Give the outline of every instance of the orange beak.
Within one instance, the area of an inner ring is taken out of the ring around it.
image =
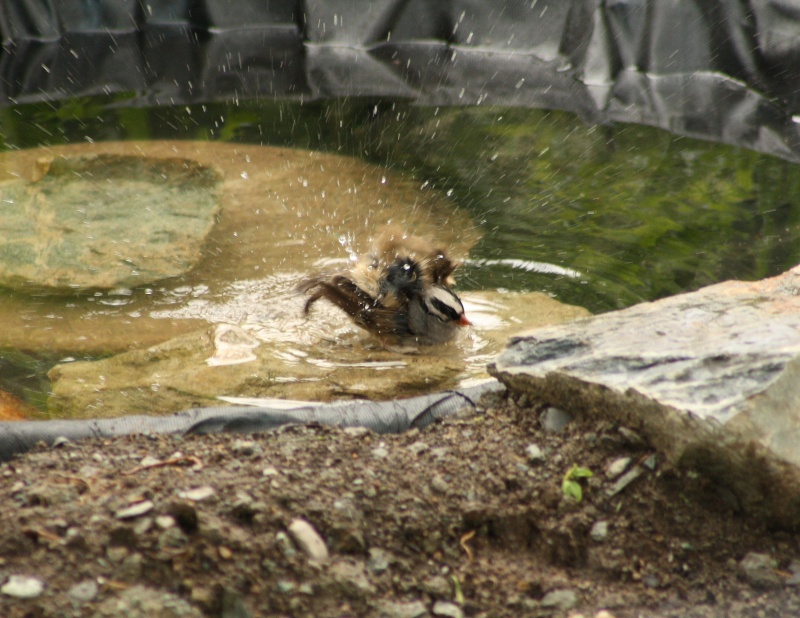
[[[460,326],[469,326],[472,324],[471,323],[467,318],[465,314],[462,314],[459,319],[457,323]]]

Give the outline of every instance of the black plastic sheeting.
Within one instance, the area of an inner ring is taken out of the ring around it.
[[[424,428],[439,419],[458,414],[474,413],[480,395],[503,388],[498,382],[490,380],[476,386],[401,400],[381,402],[351,402],[311,405],[290,410],[261,407],[229,406],[191,409],[168,417],[134,416],[108,419],[0,422],[0,461],[7,461],[16,454],[26,452],[41,441],[51,445],[58,439],[65,438],[71,441],[92,437],[107,437],[147,433],[170,434],[205,434],[223,432],[248,433],[271,430],[285,425],[314,423],[344,427],[366,427],[379,433],[401,433],[413,428]]]
[[[425,105],[504,105],[569,110],[591,122],[623,121],[656,125],[676,133],[734,144],[800,160],[800,5],[796,0],[274,0],[0,0],[0,106],[105,93],[134,93],[129,105],[151,105],[266,98],[315,100],[342,97],[403,98]]]

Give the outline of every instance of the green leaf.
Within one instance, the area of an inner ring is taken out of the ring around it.
[[[578,467],[576,464],[571,471],[572,473],[572,478],[589,478],[593,477],[593,473],[590,469],[583,467]]]
[[[586,478],[590,478],[594,475],[590,469],[575,464],[565,473],[562,483],[562,491],[566,496],[571,497],[579,503],[582,499],[582,488],[580,484],[576,479]]]
[[[460,582],[457,576],[453,575],[451,579],[453,583],[454,591],[454,602],[460,605],[463,605],[465,601],[464,595],[461,587]]]
[[[565,474],[564,479],[567,480],[572,480],[580,478],[590,478],[594,476],[590,469],[573,464],[572,468]]]
[[[579,503],[582,499],[582,487],[578,482],[570,480],[565,479],[562,484],[562,490],[565,495],[574,499]]]

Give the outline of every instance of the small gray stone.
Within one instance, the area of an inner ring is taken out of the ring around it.
[[[592,539],[596,542],[602,542],[606,540],[608,536],[608,522],[603,520],[594,523],[590,531],[590,535]]]
[[[356,427],[347,427],[342,430],[345,434],[354,438],[360,438],[365,436],[371,433],[370,429],[363,427],[360,426]]]
[[[555,407],[548,407],[541,415],[540,420],[543,430],[547,432],[557,433],[563,430],[573,419],[571,414]]]
[[[208,612],[213,608],[217,607],[219,603],[219,599],[218,590],[199,586],[193,585],[191,589],[190,598],[193,604]]]
[[[384,601],[376,604],[379,614],[383,618],[421,618],[428,615],[427,606],[420,600],[409,602],[396,602]]]
[[[246,606],[240,593],[232,588],[227,587],[222,590],[222,598],[220,618],[251,618],[252,614]]]
[[[12,597],[22,599],[31,599],[36,598],[44,591],[44,582],[39,578],[20,575],[11,575],[6,583],[0,587],[0,593]]]
[[[638,433],[626,427],[622,426],[617,429],[627,443],[627,444],[631,446],[640,448],[646,446],[646,443]]]
[[[188,541],[188,537],[178,526],[164,530],[158,537],[158,546],[163,549],[172,550],[179,549],[185,546]]]
[[[115,517],[122,520],[135,518],[150,512],[154,507],[154,502],[147,500],[133,504],[120,510],[115,513]]]
[[[420,586],[422,590],[438,598],[450,598],[452,590],[450,582],[444,577],[440,575],[435,575],[422,582]]]
[[[290,558],[296,555],[296,550],[293,545],[291,540],[287,534],[283,531],[279,531],[275,536],[275,539],[281,551],[286,558]]]
[[[415,441],[415,442],[407,446],[406,449],[415,455],[419,455],[429,449],[429,445],[422,441]]]
[[[780,587],[784,584],[781,576],[776,573],[777,565],[770,555],[756,552],[749,552],[739,563],[738,567],[741,574],[746,581],[755,588],[767,589]]]
[[[231,448],[233,453],[238,456],[249,457],[263,452],[263,449],[260,444],[252,440],[243,440],[239,439],[234,441]]]
[[[535,464],[543,463],[546,459],[545,455],[541,448],[536,444],[531,443],[527,446],[525,450],[526,457],[530,463]]]
[[[165,530],[174,527],[177,523],[174,517],[170,515],[160,515],[155,518],[155,523],[160,529]]]
[[[292,521],[288,528],[289,533],[300,548],[308,557],[311,562],[322,563],[327,562],[329,558],[329,553],[326,544],[322,538],[309,522],[299,518]]]
[[[367,570],[374,574],[379,574],[388,570],[391,563],[391,556],[387,551],[379,548],[369,548],[369,558],[367,562]]]
[[[375,594],[375,587],[372,585],[367,577],[363,564],[343,560],[337,562],[330,567],[328,572],[334,583],[337,592],[351,598],[363,598]]]
[[[653,453],[648,456],[642,461],[642,465],[652,471],[656,470],[658,460],[657,456]]]
[[[277,590],[282,594],[290,594],[294,593],[296,589],[296,585],[292,582],[288,581],[279,581],[276,585]]]
[[[442,495],[447,493],[449,489],[449,485],[445,479],[440,475],[436,474],[431,480],[430,484],[433,491],[437,493]]]
[[[96,598],[99,591],[99,587],[95,580],[85,580],[71,587],[68,592],[68,596],[75,601],[82,603],[90,602]]]
[[[121,562],[125,558],[129,555],[129,551],[126,547],[118,546],[107,547],[106,554],[107,558],[113,563],[117,564]]]
[[[454,603],[439,600],[435,602],[432,609],[432,613],[437,616],[444,616],[450,618],[463,618],[464,614],[462,609]]]
[[[216,492],[214,488],[210,486],[203,486],[199,487],[186,490],[181,490],[176,493],[181,498],[197,502],[202,501],[214,495]]]
[[[613,480],[622,474],[628,467],[632,461],[630,457],[620,457],[611,462],[606,468],[605,472],[607,477],[608,478]]]
[[[114,579],[124,582],[134,583],[140,580],[143,572],[143,558],[140,553],[136,552],[124,557],[120,565],[114,570]]]
[[[158,590],[151,589],[140,585],[136,585],[121,592],[117,595],[106,599],[98,605],[93,618],[117,618],[121,616],[128,618],[151,618],[155,616],[159,618],[202,618],[202,612],[183,599],[174,594]]]
[[[610,497],[612,497],[620,492],[644,473],[644,469],[640,466],[636,466],[623,475],[611,486],[606,489],[606,494]]]
[[[800,561],[794,559],[789,566],[789,570],[791,574],[790,578],[785,582],[785,585],[790,586],[800,586]]]
[[[541,600],[541,606],[545,608],[560,609],[558,610],[566,611],[576,606],[578,601],[577,595],[574,591],[567,589],[559,589],[547,593]]]
[[[371,451],[373,457],[377,459],[385,459],[388,455],[388,451],[384,446],[379,446]]]
[[[138,537],[144,534],[149,531],[153,524],[153,519],[150,517],[142,517],[133,524],[133,528],[134,536]]]

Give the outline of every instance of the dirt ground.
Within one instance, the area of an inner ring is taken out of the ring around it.
[[[543,406],[517,403],[505,393],[485,397],[479,416],[442,422],[423,430],[393,436],[318,426],[290,427],[268,434],[170,437],[148,435],[47,446],[0,465],[0,616],[224,616],[386,616],[392,618],[423,616],[664,616],[800,616],[800,538],[789,531],[776,531],[731,510],[726,496],[700,474],[672,469],[624,428],[575,420],[559,432],[542,427]],[[592,471],[592,478],[572,478],[582,489],[582,501],[565,495],[563,481],[574,464]],[[307,521],[320,535],[305,536],[296,519]],[[624,477],[639,476],[620,489]]]

